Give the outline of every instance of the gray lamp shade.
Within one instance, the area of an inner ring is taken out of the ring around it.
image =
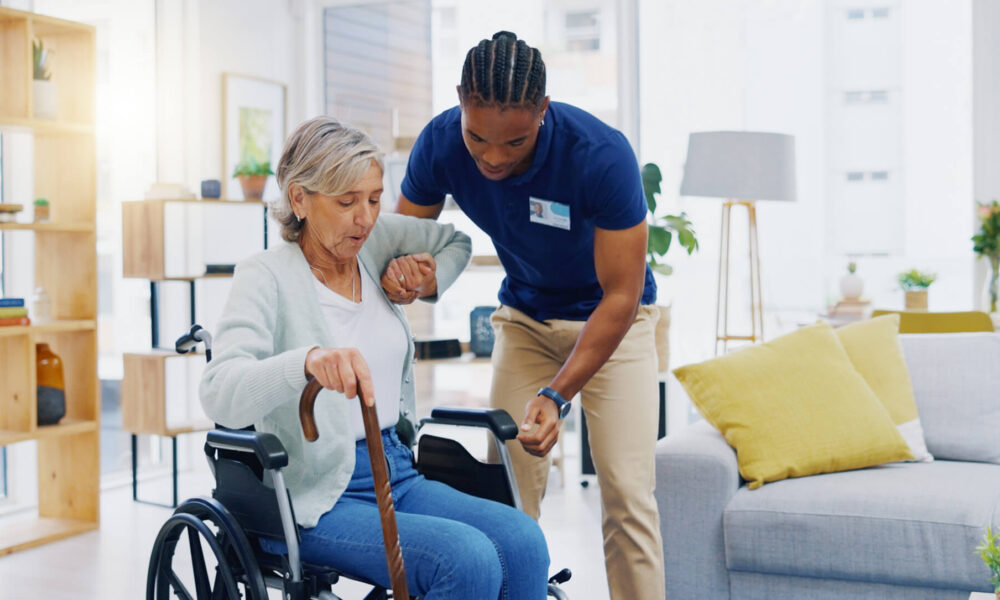
[[[739,200],[764,200],[795,201],[796,194],[794,136],[784,134],[755,132],[720,131],[690,133],[688,151],[680,193],[682,195],[727,198]]]

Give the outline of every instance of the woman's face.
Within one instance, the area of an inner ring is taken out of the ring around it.
[[[465,144],[481,173],[489,180],[498,181],[524,172],[530,167],[537,141],[538,133],[547,105],[547,98],[541,109],[523,108],[502,108],[487,106],[478,106],[473,102],[462,104],[462,131]]]
[[[321,247],[333,260],[344,261],[349,260],[356,256],[369,235],[378,217],[380,209],[380,199],[383,189],[381,169],[373,162],[366,174],[345,193],[337,196],[329,196],[319,193],[305,193],[299,185],[300,193],[292,192],[293,204],[297,214],[306,220],[301,236],[303,243]]]

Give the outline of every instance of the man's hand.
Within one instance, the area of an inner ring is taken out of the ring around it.
[[[525,451],[536,457],[545,457],[557,441],[559,433],[559,417],[555,403],[548,397],[539,395],[527,403],[525,417],[521,425],[521,432],[517,437]]]
[[[375,406],[374,387],[369,368],[360,351],[355,348],[324,348],[316,347],[308,352],[305,361],[305,372],[318,380],[323,387],[343,393],[348,398],[355,398],[360,388],[366,405]]]
[[[430,296],[437,293],[436,272],[436,263],[433,257],[427,253],[416,254],[398,257],[391,260],[381,278],[381,284],[390,300],[398,304],[409,304],[419,297]]]

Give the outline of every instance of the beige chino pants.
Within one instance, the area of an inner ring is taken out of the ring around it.
[[[655,483],[654,459],[658,411],[658,387],[654,329],[659,315],[654,307],[640,306],[636,319],[617,350],[581,391],[581,407],[587,418],[590,445],[601,494],[605,561],[612,600],[664,600],[665,592],[662,545],[657,508],[653,494]],[[518,424],[524,419],[526,404],[540,388],[549,384],[569,356],[586,322],[562,320],[535,321],[518,310],[503,305],[491,317],[496,339],[492,355],[493,375],[490,400],[494,407],[507,410]],[[508,444],[525,512],[537,519],[551,464],[551,454],[545,458],[532,457],[514,440]]]

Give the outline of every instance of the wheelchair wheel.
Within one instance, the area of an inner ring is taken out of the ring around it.
[[[163,525],[154,544],[148,571],[146,600],[171,600],[175,598],[187,600],[267,600],[267,592],[259,566],[246,536],[230,513],[217,500],[206,498],[194,498],[184,502]],[[187,546],[178,544],[185,533],[188,540]]]

